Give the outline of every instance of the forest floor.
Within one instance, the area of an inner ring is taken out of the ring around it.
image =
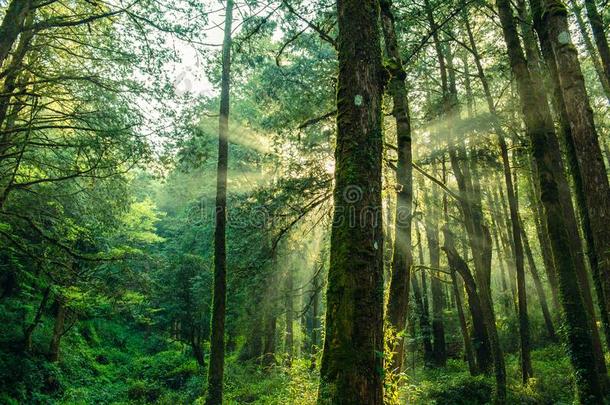
[[[80,322],[63,338],[61,362],[50,364],[42,354],[48,343],[44,337],[49,335],[50,323],[43,322],[35,334],[32,355],[16,355],[17,345],[10,342],[10,336],[17,336],[18,330],[3,332],[0,353],[0,404],[203,404],[202,390],[205,385],[205,370],[201,369],[193,359],[187,346],[177,342],[171,342],[139,329],[128,328],[122,324],[105,320]],[[318,376],[311,366],[311,360],[294,360],[291,366],[279,365],[265,370],[256,365],[239,364],[233,355],[227,359],[225,379],[225,398],[227,404],[315,404]],[[400,391],[400,404],[472,405],[489,403],[493,387],[493,379],[484,376],[470,377],[463,360],[449,360],[445,368],[409,370],[408,376]],[[572,375],[569,363],[561,346],[553,345],[533,352],[534,377],[526,387],[520,383],[518,356],[507,355],[507,370],[509,377],[509,404],[570,404],[572,396]]]

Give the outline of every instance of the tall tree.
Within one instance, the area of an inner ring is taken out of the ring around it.
[[[537,27],[541,41],[548,40],[550,43],[557,73],[566,115],[570,128],[569,134],[566,134],[566,147],[570,160],[575,163],[576,191],[580,196],[577,200],[582,213],[585,235],[588,245],[588,255],[595,277],[601,281],[602,293],[600,297],[605,304],[607,314],[610,310],[610,236],[610,186],[592,110],[587,92],[576,49],[572,43],[570,38],[566,7],[561,1],[547,0],[541,5],[539,0],[533,0],[532,8],[538,17]]]
[[[337,99],[337,135],[335,155],[334,217],[332,226],[327,296],[326,328],[318,402],[325,404],[349,403],[368,404],[383,404],[382,376],[383,330],[383,239],[381,204],[381,178],[383,143],[381,111],[383,91],[387,75],[382,63],[379,24],[379,3],[375,0],[337,0],[339,34],[338,41],[339,69]]]
[[[551,244],[558,281],[559,290],[566,322],[566,332],[572,363],[576,372],[577,387],[581,403],[603,403],[603,397],[600,379],[597,369],[587,314],[583,316],[583,302],[575,269],[575,252],[568,234],[564,212],[559,195],[559,184],[558,176],[562,176],[562,170],[554,160],[551,149],[553,145],[549,138],[555,135],[552,123],[542,107],[548,105],[543,94],[533,81],[520,43],[510,2],[506,0],[497,0],[497,5],[505,41],[512,71],[516,78],[526,130],[530,138],[532,146],[532,154],[536,163],[537,180],[547,228]]]
[[[409,297],[409,282],[413,257],[411,244],[412,202],[412,168],[411,129],[407,91],[405,82],[406,76],[399,49],[391,0],[380,0],[381,17],[386,53],[389,60],[388,67],[391,77],[388,88],[393,100],[393,113],[396,124],[398,160],[396,170],[396,178],[398,185],[396,212],[395,243],[387,313],[388,322],[399,335],[395,349],[396,354],[391,368],[401,371],[404,357],[404,333],[407,317]]]
[[[226,295],[226,272],[227,268],[226,259],[227,189],[230,95],[231,55],[233,9],[233,0],[226,0],[224,35],[222,51],[222,68],[221,85],[219,131],[215,220],[216,224],[214,238],[214,265],[213,302],[212,306],[210,362],[208,376],[208,395],[206,399],[206,405],[221,405],[223,396],[224,357],[225,353],[224,341],[225,335]]]
[[[610,84],[610,49],[603,20],[598,10],[597,5],[595,0],[584,0],[586,11],[587,9],[587,15],[592,29],[593,35],[605,73],[606,81]]]
[[[518,310],[520,333],[522,377],[524,383],[533,375],[530,352],[530,336],[525,284],[524,258],[520,224],[518,218],[518,201],[516,197],[515,185],[512,178],[505,132],[501,125],[486,76],[482,65],[480,56],[467,14],[467,10],[465,7],[463,17],[469,41],[469,48],[473,56],[477,70],[483,89],[489,112],[492,116],[492,122],[498,137],[498,142],[500,147],[504,179],[508,197],[512,240],[512,253],[514,258],[517,277]]]

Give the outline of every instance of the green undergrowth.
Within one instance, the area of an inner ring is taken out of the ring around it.
[[[491,404],[494,390],[494,381],[493,376],[470,376],[465,363],[457,360],[449,360],[446,367],[437,369],[419,369],[409,372],[406,383],[402,389],[402,403],[417,405],[480,405]],[[525,385],[521,383],[519,359],[518,355],[512,354],[506,356],[507,377],[507,404],[568,405],[573,403],[573,379],[569,361],[565,355],[562,347],[557,344],[531,352],[534,371],[534,377]]]
[[[61,360],[57,363],[49,363],[45,355],[52,324],[46,319],[34,334],[32,354],[23,354],[18,345],[19,329],[5,329],[0,336],[0,404],[14,405],[19,404],[195,404],[202,405],[205,396],[206,370],[197,365],[187,346],[161,337],[143,328],[127,327],[123,324],[105,319],[78,322],[65,336],[62,342]],[[306,405],[315,404],[319,376],[309,359],[294,359],[289,366],[286,359],[279,357],[273,367],[264,367],[256,363],[239,363],[234,355],[228,355],[225,378],[225,404],[285,404]],[[449,360],[445,368],[409,370],[399,393],[400,403],[418,405],[474,405],[491,403],[494,386],[493,378],[488,376],[470,376],[462,360]],[[573,378],[569,362],[561,346],[554,345],[533,351],[532,356],[535,377],[526,385],[521,384],[517,354],[506,355],[509,404],[544,404],[565,405],[572,404],[573,392]]]

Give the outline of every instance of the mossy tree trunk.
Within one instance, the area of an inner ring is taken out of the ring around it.
[[[606,297],[601,276],[601,272],[593,238],[593,232],[587,210],[587,203],[584,197],[585,193],[581,174],[578,168],[578,161],[572,137],[572,130],[558,75],[557,67],[546,27],[542,25],[541,14],[535,13],[535,20],[540,40],[542,53],[546,62],[546,66],[549,76],[553,103],[560,125],[560,130],[566,154],[569,169],[576,191],[576,200],[579,211],[583,233],[588,249],[588,256],[596,292],[600,316],[606,338],[606,344],[610,346],[610,325]],[[588,301],[588,294],[583,297]]]
[[[597,75],[605,95],[610,103],[610,81],[607,77],[595,47],[587,29],[587,26],[583,18],[582,7],[576,0],[571,0],[570,2],[572,6],[571,9],[575,17],[576,22],[585,46]]]
[[[568,153],[568,160],[572,162],[577,195],[583,221],[583,228],[588,246],[588,256],[595,278],[601,281],[600,297],[605,306],[606,322],[607,327],[607,314],[610,309],[610,248],[610,185],[588,96],[576,49],[570,39],[566,8],[561,1],[547,0],[543,2],[543,13],[538,12],[540,16],[538,27],[540,37],[550,42],[555,63],[552,67],[556,69],[566,116],[570,125],[569,135],[566,134],[566,149]]]
[[[387,74],[382,64],[379,23],[379,2],[374,0],[337,0],[339,37],[338,42],[339,69],[337,103],[337,133],[335,159],[334,217],[332,226],[327,294],[326,328],[318,402],[322,404],[383,404],[383,241],[381,185],[383,143],[382,122],[382,98]]]
[[[11,0],[6,9],[5,15],[0,26],[0,67],[2,67],[10,52],[10,51],[22,30],[26,17],[32,8],[32,0]]]
[[[607,83],[610,83],[610,49],[606,35],[604,23],[602,18],[598,11],[596,1],[594,0],[584,0],[586,11],[587,9],[587,14],[592,30],[595,41],[602,63]]]
[[[226,235],[227,215],[226,211],[227,201],[228,144],[229,134],[230,88],[231,56],[231,36],[233,12],[233,0],[226,0],[224,35],[222,51],[222,63],[219,130],[218,158],[217,173],[214,248],[214,279],[210,345],[210,362],[208,376],[208,392],[206,400],[207,405],[222,405],[225,347],[226,288]]]
[[[50,362],[55,362],[59,361],[60,357],[61,340],[65,332],[66,308],[65,303],[63,297],[56,297],[54,304],[55,314],[55,318],[54,325],[49,348],[49,352],[48,357]]]
[[[546,225],[548,229],[558,281],[558,285],[566,322],[565,329],[571,361],[574,367],[578,392],[581,403],[603,403],[603,398],[600,379],[595,364],[595,358],[588,317],[583,315],[584,306],[575,269],[575,252],[569,235],[561,201],[559,196],[560,192],[557,177],[564,174],[553,158],[551,150],[552,145],[549,138],[554,135],[553,125],[543,106],[548,105],[543,92],[538,91],[533,81],[520,43],[510,2],[509,0],[497,0],[497,5],[512,72],[516,79],[527,133],[531,139],[533,157],[537,167],[537,174]]]
[[[393,364],[389,367],[399,372],[403,370],[404,352],[404,334],[408,312],[410,275],[413,262],[411,243],[412,199],[412,166],[411,131],[407,91],[405,82],[406,76],[398,46],[391,0],[381,0],[380,5],[382,26],[389,70],[391,76],[388,89],[393,101],[393,108],[392,113],[395,119],[397,131],[397,144],[398,158],[396,172],[396,179],[398,187],[395,221],[395,240],[391,279],[389,289],[389,298],[387,306],[387,320],[394,330],[400,335],[394,348]]]

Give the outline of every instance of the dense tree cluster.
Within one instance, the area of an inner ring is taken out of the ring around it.
[[[555,403],[604,404],[610,397],[606,356],[610,349],[610,49],[610,8],[605,0],[313,0],[170,0],[8,0],[0,3],[0,318],[0,403],[129,403],[470,404]]]

